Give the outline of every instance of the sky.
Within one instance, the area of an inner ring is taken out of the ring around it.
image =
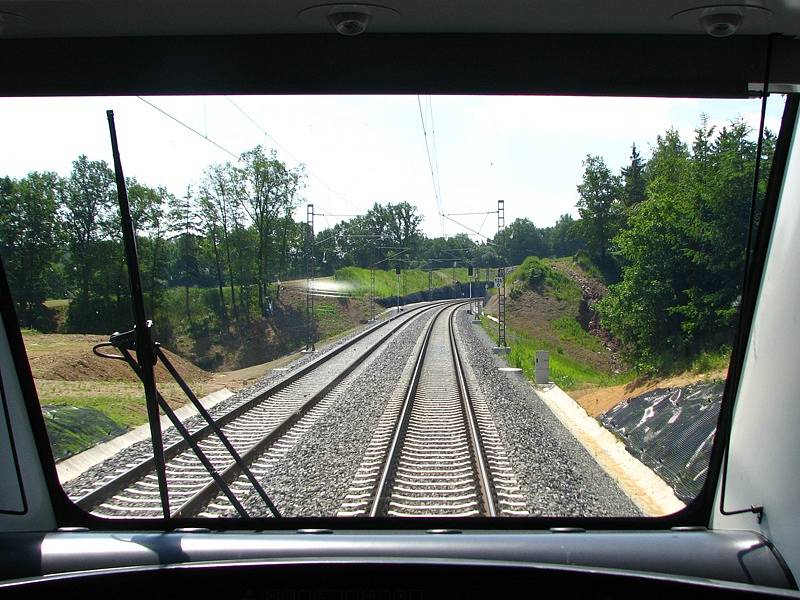
[[[113,164],[105,110],[114,109],[124,173],[152,186],[166,186],[174,195],[183,196],[188,186],[196,186],[208,164],[228,161],[259,144],[277,150],[278,156],[291,167],[304,163],[308,177],[295,217],[304,220],[307,202],[315,205],[317,231],[348,217],[331,216],[362,214],[375,203],[407,201],[417,206],[424,218],[423,231],[430,236],[477,232],[488,237],[495,233],[497,199],[505,200],[506,222],[526,217],[539,227],[552,226],[562,213],[578,214],[575,205],[585,155],[601,154],[615,173],[628,163],[633,142],[647,159],[658,135],[674,126],[689,143],[703,113],[720,126],[740,116],[757,132],[760,100],[728,100],[527,96],[265,96],[33,98],[0,98],[0,174],[20,178],[32,170],[50,170],[66,176],[79,154]],[[775,95],[768,104],[767,127],[777,133],[784,99]],[[458,224],[438,214],[484,213],[452,217]],[[167,116],[164,112],[196,130],[196,134]]]

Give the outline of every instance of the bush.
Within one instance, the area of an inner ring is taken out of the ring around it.
[[[85,333],[108,334],[118,331],[124,331],[133,327],[133,318],[130,300],[126,298],[118,302],[116,300],[97,296],[79,296],[69,303],[67,314],[67,333]]]
[[[575,264],[588,274],[597,279],[604,280],[604,278],[602,274],[591,258],[589,254],[586,250],[580,250],[574,254],[573,260]]]
[[[551,266],[547,261],[535,256],[529,256],[523,262],[511,275],[511,282],[520,282],[524,286],[544,294],[548,289],[556,299],[568,302],[579,302],[581,297],[581,291],[577,283]]]
[[[529,287],[533,289],[542,289],[547,277],[552,275],[553,269],[541,259],[535,256],[528,256],[513,274],[514,279],[523,282]]]

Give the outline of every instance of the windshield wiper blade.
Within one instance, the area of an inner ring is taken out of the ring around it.
[[[193,437],[158,391],[155,379],[154,368],[158,358],[207,423],[274,516],[279,517],[280,513],[263,488],[226,436],[169,360],[159,344],[153,342],[151,334],[152,321],[146,319],[139,267],[135,233],[128,203],[127,191],[118,148],[113,111],[109,110],[107,114],[111,139],[123,237],[130,284],[135,323],[133,330],[122,333],[114,333],[106,343],[96,345],[93,350],[99,356],[123,360],[128,363],[142,382],[144,387],[162,510],[166,519],[183,516],[180,511],[170,512],[162,434],[159,415],[159,407],[165,413],[176,429],[188,444],[211,477],[241,516],[248,517],[247,512]],[[113,347],[120,351],[119,355],[107,354],[99,351],[104,347]],[[130,352],[136,351],[136,359]]]

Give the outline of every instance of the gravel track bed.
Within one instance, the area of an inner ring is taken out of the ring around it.
[[[534,516],[641,516],[640,511],[543,403],[529,384],[517,376],[498,371],[498,367],[508,366],[505,360],[492,353],[493,342],[479,324],[471,324],[471,316],[463,309],[459,309],[456,319],[456,329],[463,359],[467,361],[470,385],[478,386],[488,405],[528,506]]]
[[[344,381],[336,402],[315,423],[306,435],[273,468],[262,484],[283,516],[335,516],[341,505],[387,402],[403,377],[425,326],[435,311],[430,311],[401,330],[379,350],[366,360]],[[270,516],[259,498],[253,495],[244,500],[244,506],[252,516]]]
[[[257,382],[238,391],[232,396],[209,409],[209,413],[216,418],[226,413],[261,393],[276,383],[286,378],[298,369],[337,348],[365,330],[372,324],[359,326],[345,336],[331,343],[313,354],[302,355],[286,365],[279,371],[272,371]],[[64,489],[72,499],[77,499],[96,488],[101,481],[119,470],[124,469],[152,456],[152,445],[149,438],[132,445],[117,454],[98,464],[63,485]],[[180,435],[171,425],[163,430],[164,447],[181,439]],[[193,431],[206,424],[200,415],[194,415],[183,421],[188,430]]]

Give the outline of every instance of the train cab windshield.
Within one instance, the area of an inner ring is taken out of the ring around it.
[[[574,96],[388,95],[38,97],[0,99],[0,255],[41,416],[40,451],[59,487],[64,522],[97,528],[124,521],[134,528],[170,520],[207,527],[270,527],[285,521],[374,527],[383,522],[533,527],[538,523],[604,528],[643,523],[693,524],[698,510],[712,502],[721,459],[719,419],[737,383],[730,367],[739,351],[746,276],[764,218],[765,196],[787,97],[740,99]]]

